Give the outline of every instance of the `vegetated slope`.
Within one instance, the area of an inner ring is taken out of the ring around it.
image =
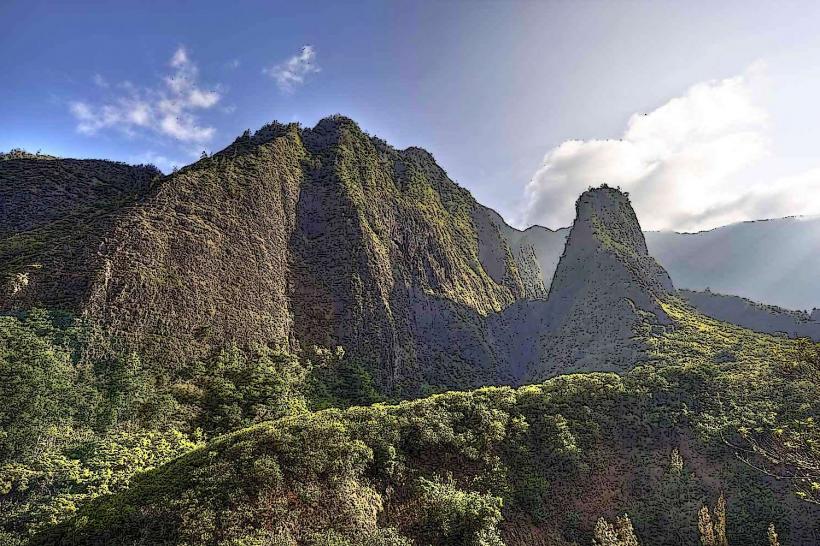
[[[33,544],[345,544],[524,545],[589,544],[596,519],[628,513],[642,545],[698,544],[698,510],[723,494],[727,502],[727,533],[731,544],[767,544],[767,527],[773,523],[783,544],[811,544],[820,529],[818,507],[810,502],[818,476],[804,474],[793,462],[818,460],[818,431],[813,421],[820,409],[816,395],[820,379],[820,345],[768,336],[703,317],[673,297],[661,305],[677,328],[645,338],[654,358],[621,376],[602,373],[566,376],[523,388],[493,387],[466,393],[449,393],[401,404],[326,411],[286,418],[225,436],[133,481],[126,491],[91,502],[67,522],[38,535]],[[768,469],[795,479],[773,480],[761,469]]]
[[[790,337],[807,337],[820,342],[820,317],[813,317],[804,311],[792,311],[773,306],[760,304],[741,297],[719,294],[709,291],[704,292],[685,290],[678,290],[677,294],[701,313],[719,320],[742,326],[760,332],[786,335]]]
[[[524,298],[543,298],[546,294],[532,250],[519,244],[513,249],[506,241],[492,212],[476,203],[467,191],[452,182],[427,152],[416,148],[399,151],[363,133],[353,121],[336,115],[310,129],[273,124],[252,135],[247,133],[226,149],[164,179],[156,190],[118,222],[106,247],[105,260],[86,310],[92,319],[142,353],[159,359],[200,357],[232,340],[246,346],[255,343],[279,344],[292,350],[317,345],[329,347],[340,345],[369,362],[380,386],[391,391],[417,391],[423,385],[478,385],[505,380],[482,332],[483,317]]]
[[[816,279],[816,272],[820,270],[820,217],[805,217],[757,221],[734,224],[699,233],[649,232],[645,234],[650,253],[666,268],[677,287],[694,290],[710,288],[713,292],[736,295],[756,301],[791,309],[809,310],[820,307],[820,286]]]
[[[99,269],[97,253],[117,214],[138,201],[148,192],[151,181],[162,173],[149,166],[132,166],[109,161],[60,159],[16,151],[5,155],[0,162],[0,309],[31,307],[45,302],[52,307],[76,310],[82,306],[95,272]]]
[[[540,381],[557,374],[581,371],[624,371],[645,358],[646,348],[637,335],[647,329],[661,329],[671,325],[659,302],[674,289],[668,275],[648,254],[640,227],[627,195],[615,189],[604,186],[586,191],[576,202],[576,218],[568,236],[546,301],[518,302],[496,317],[490,317],[490,332],[508,350],[506,359],[512,365],[519,383]]]
[[[540,226],[534,225],[523,231],[524,240],[528,241],[533,247],[544,278],[545,286],[549,287],[551,283],[560,258],[563,253],[566,241],[571,228],[562,228],[554,230]]]

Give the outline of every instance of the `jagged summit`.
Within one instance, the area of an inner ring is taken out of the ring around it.
[[[13,267],[4,272],[2,307],[41,305],[61,307],[82,315],[135,351],[167,364],[205,357],[230,343],[279,345],[294,351],[314,345],[343,347],[368,365],[380,387],[396,392],[415,392],[423,386],[466,387],[494,383],[516,383],[578,369],[626,369],[638,356],[641,348],[631,341],[640,324],[667,322],[657,302],[672,288],[667,274],[646,254],[646,245],[626,195],[608,187],[585,192],[577,202],[578,218],[570,231],[554,231],[548,244],[507,225],[499,214],[477,203],[468,191],[452,181],[429,153],[416,147],[399,150],[361,130],[352,119],[333,115],[308,128],[274,122],[244,134],[224,150],[162,178],[149,169],[112,164],[82,163],[88,169],[70,186],[111,188],[93,198],[106,201],[105,221],[93,222],[93,202],[66,214],[81,223],[95,226],[88,237],[54,237],[56,248],[33,244],[31,254],[9,256]],[[14,171],[2,188],[10,202],[20,202],[24,173]],[[51,183],[38,194],[38,200],[64,202],[64,185]],[[8,226],[15,233],[0,241],[0,250],[19,248],[20,226]],[[68,259],[55,262],[44,259],[41,249],[58,248]],[[30,163],[74,166],[71,160]]]
[[[607,370],[622,371],[642,359],[643,347],[636,339],[638,332],[646,326],[672,324],[658,303],[674,289],[668,275],[648,254],[640,226],[626,193],[604,186],[584,192],[576,202],[577,215],[567,238],[564,250],[553,277],[546,305],[540,316],[549,326],[541,341],[538,362],[532,376],[537,379],[568,371],[591,370]]]

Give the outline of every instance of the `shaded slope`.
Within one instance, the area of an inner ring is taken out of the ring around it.
[[[61,159],[17,153],[0,161],[0,309],[45,305],[77,311],[82,307],[95,271],[99,268],[98,251],[119,213],[141,200],[148,192],[152,180],[160,175],[159,171],[149,166],[131,166],[110,161]]]
[[[760,332],[786,335],[790,337],[808,337],[816,341],[820,341],[820,317],[813,317],[802,311],[792,311],[773,306],[761,304],[736,296],[724,295],[711,292],[701,292],[686,290],[680,290],[676,293],[701,313],[719,320],[742,326]]]

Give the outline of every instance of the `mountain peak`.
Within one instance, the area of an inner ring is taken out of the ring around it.
[[[667,325],[671,323],[659,303],[674,288],[666,271],[649,256],[643,234],[627,194],[617,189],[603,186],[585,191],[576,202],[577,214],[550,287],[545,318],[550,325],[550,335],[545,337],[542,361],[550,364],[535,374],[538,379],[561,372],[587,370],[623,371],[640,360],[644,349],[636,334],[645,325]]]

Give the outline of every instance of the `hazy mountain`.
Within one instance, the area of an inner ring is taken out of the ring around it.
[[[772,305],[798,310],[809,310],[820,307],[820,285],[817,281],[817,273],[820,269],[820,217],[808,217],[757,221],[734,224],[699,233],[649,232],[645,233],[649,251],[669,272],[677,287],[695,290],[710,288],[713,292],[735,295]]]
[[[692,291],[683,289],[676,291],[678,295],[700,312],[716,319],[735,324],[760,332],[785,335],[791,337],[808,337],[816,341],[820,341],[820,317],[817,313],[810,315],[804,311],[794,311],[755,302],[736,296],[718,294],[710,291]]]

